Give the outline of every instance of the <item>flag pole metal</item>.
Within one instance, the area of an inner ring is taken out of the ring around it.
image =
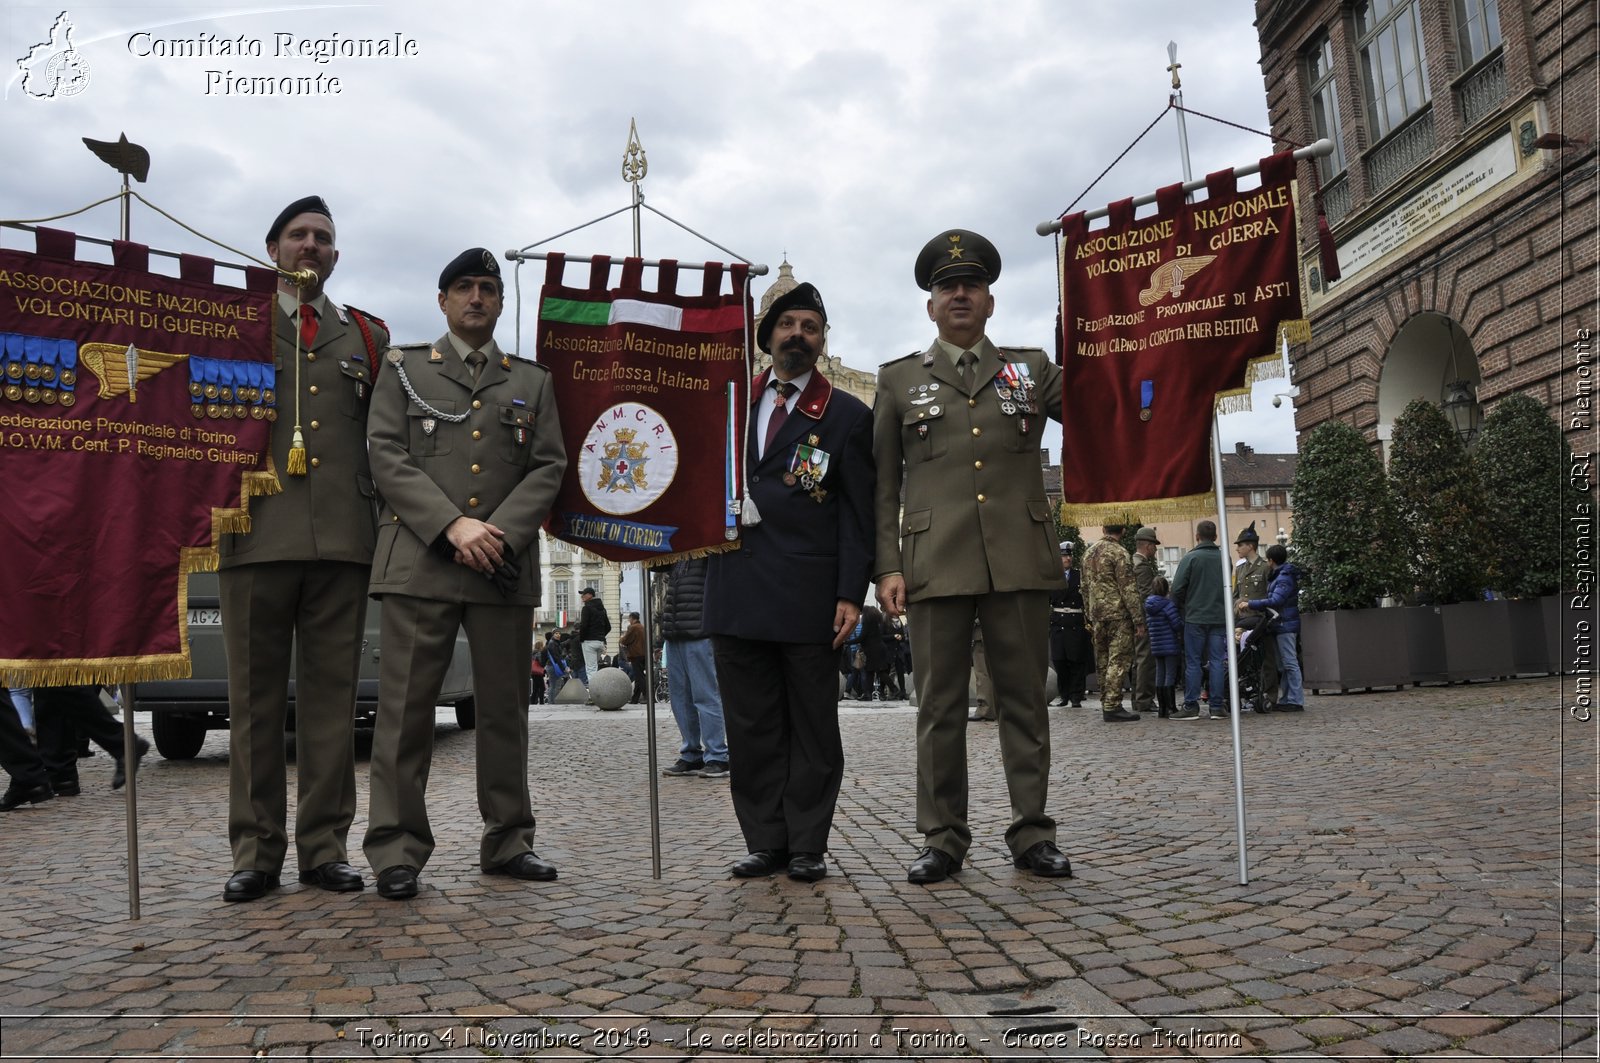
[[[1293,152],[1293,158],[1298,161],[1331,155],[1334,147],[1332,140],[1324,138]],[[1036,224],[1036,232],[1041,236],[1049,236],[1061,231],[1061,218],[1053,218]],[[1260,172],[1259,161],[1233,168],[1235,177],[1244,177]],[[1157,198],[1155,192],[1133,198],[1131,206],[1135,209],[1156,202]],[[1203,179],[1186,181],[1180,189],[1185,195],[1205,187],[1205,180]],[[1086,223],[1108,216],[1109,207],[1102,207],[1084,213]]]

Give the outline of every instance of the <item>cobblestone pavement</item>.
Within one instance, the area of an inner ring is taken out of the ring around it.
[[[914,831],[914,713],[904,705],[847,705],[842,714],[848,764],[825,881],[730,880],[725,867],[743,851],[724,780],[660,778],[663,876],[651,878],[644,711],[541,706],[532,713],[533,774],[541,853],[560,867],[559,882],[531,885],[478,873],[472,740],[441,712],[430,797],[439,846],[416,901],[392,904],[366,892],[335,895],[292,883],[259,903],[225,905],[226,735],[214,732],[196,761],[148,760],[139,781],[142,919],[127,919],[124,799],[111,793],[107,758],[84,762],[84,794],[1,816],[0,1052],[5,1058],[514,1057],[877,1057],[1596,1058],[1596,730],[1565,712],[1558,679],[1313,698],[1306,713],[1243,718],[1250,884],[1238,885],[1229,725],[1210,721],[1105,725],[1093,709],[1051,709],[1055,763],[1050,802],[1077,877],[1043,881],[1014,870],[1002,841],[1008,813],[993,724],[970,726],[974,848],[962,873],[930,889],[904,880],[920,842]],[[664,706],[656,720],[660,764],[676,756],[676,731]],[[354,843],[366,827],[365,746]]]

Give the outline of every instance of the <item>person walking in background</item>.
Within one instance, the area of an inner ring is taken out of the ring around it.
[[[646,645],[644,628],[639,612],[629,612],[628,624],[619,640],[619,656],[626,661],[633,681],[630,703],[642,703],[647,695],[647,663],[648,649]]]
[[[1282,684],[1281,695],[1272,711],[1287,712],[1300,712],[1304,710],[1303,683],[1297,645],[1300,622],[1298,607],[1298,569],[1288,560],[1287,549],[1279,543],[1268,547],[1266,557],[1272,569],[1269,590],[1265,598],[1241,599],[1239,604],[1252,610],[1274,610],[1278,614],[1270,639],[1275,645]],[[1263,686],[1263,693],[1277,693],[1277,688]]]
[[[1179,676],[1179,662],[1181,658],[1183,623],[1176,606],[1169,597],[1170,585],[1166,577],[1156,576],[1152,582],[1151,594],[1144,599],[1144,610],[1154,674],[1153,682],[1159,718],[1169,718],[1177,715],[1176,686]]]
[[[1176,719],[1198,719],[1203,661],[1209,662],[1209,716],[1214,719],[1225,719],[1228,715],[1226,691],[1229,634],[1226,628],[1224,586],[1216,523],[1210,520],[1200,520],[1196,526],[1196,545],[1180,560],[1172,585],[1172,597],[1182,617],[1185,661],[1185,702]]]
[[[1081,707],[1087,688],[1087,678],[1093,658],[1093,650],[1086,627],[1080,574],[1074,566],[1075,543],[1070,540],[1059,542],[1062,572],[1062,586],[1051,592],[1050,637],[1050,660],[1056,672],[1058,697],[1052,704],[1058,706]]]
[[[667,574],[667,586],[660,621],[666,656],[670,705],[681,735],[680,753],[675,763],[662,772],[668,776],[696,776],[718,779],[729,777],[728,752],[724,715],[716,672],[713,645],[707,633],[704,616],[707,559],[702,557],[677,560]]]

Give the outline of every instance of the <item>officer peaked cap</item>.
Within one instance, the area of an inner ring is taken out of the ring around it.
[[[827,321],[826,310],[819,292],[810,282],[802,282],[794,288],[775,299],[763,317],[758,327],[756,339],[758,348],[765,352],[769,351],[768,343],[777,322],[784,312],[796,309],[813,311],[820,315],[825,326]]]
[[[500,281],[501,271],[495,256],[487,248],[475,247],[462,252],[445,266],[439,277],[439,290],[444,291],[458,278],[470,276],[491,276]]]
[[[914,269],[915,279],[921,289],[929,291],[939,282],[959,277],[975,277],[989,284],[998,279],[1001,271],[1001,257],[992,243],[980,234],[965,229],[949,229],[930,240],[918,255]]]
[[[314,213],[323,215],[332,221],[331,212],[323,198],[314,194],[296,200],[284,208],[274,220],[266,236],[266,243],[277,243],[284,229],[292,219],[303,213]]]

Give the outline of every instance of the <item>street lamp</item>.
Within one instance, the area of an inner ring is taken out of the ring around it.
[[[1276,408],[1281,408],[1283,400],[1287,398],[1291,401],[1291,408],[1296,395],[1292,393],[1275,393],[1272,399],[1272,405]]]
[[[1281,527],[1277,530],[1276,539],[1277,543],[1281,546],[1286,546],[1289,537],[1285,528]]]
[[[1470,445],[1477,434],[1481,413],[1471,382],[1465,379],[1455,379],[1444,384],[1444,396],[1440,404],[1442,411],[1446,414],[1463,443]]]

